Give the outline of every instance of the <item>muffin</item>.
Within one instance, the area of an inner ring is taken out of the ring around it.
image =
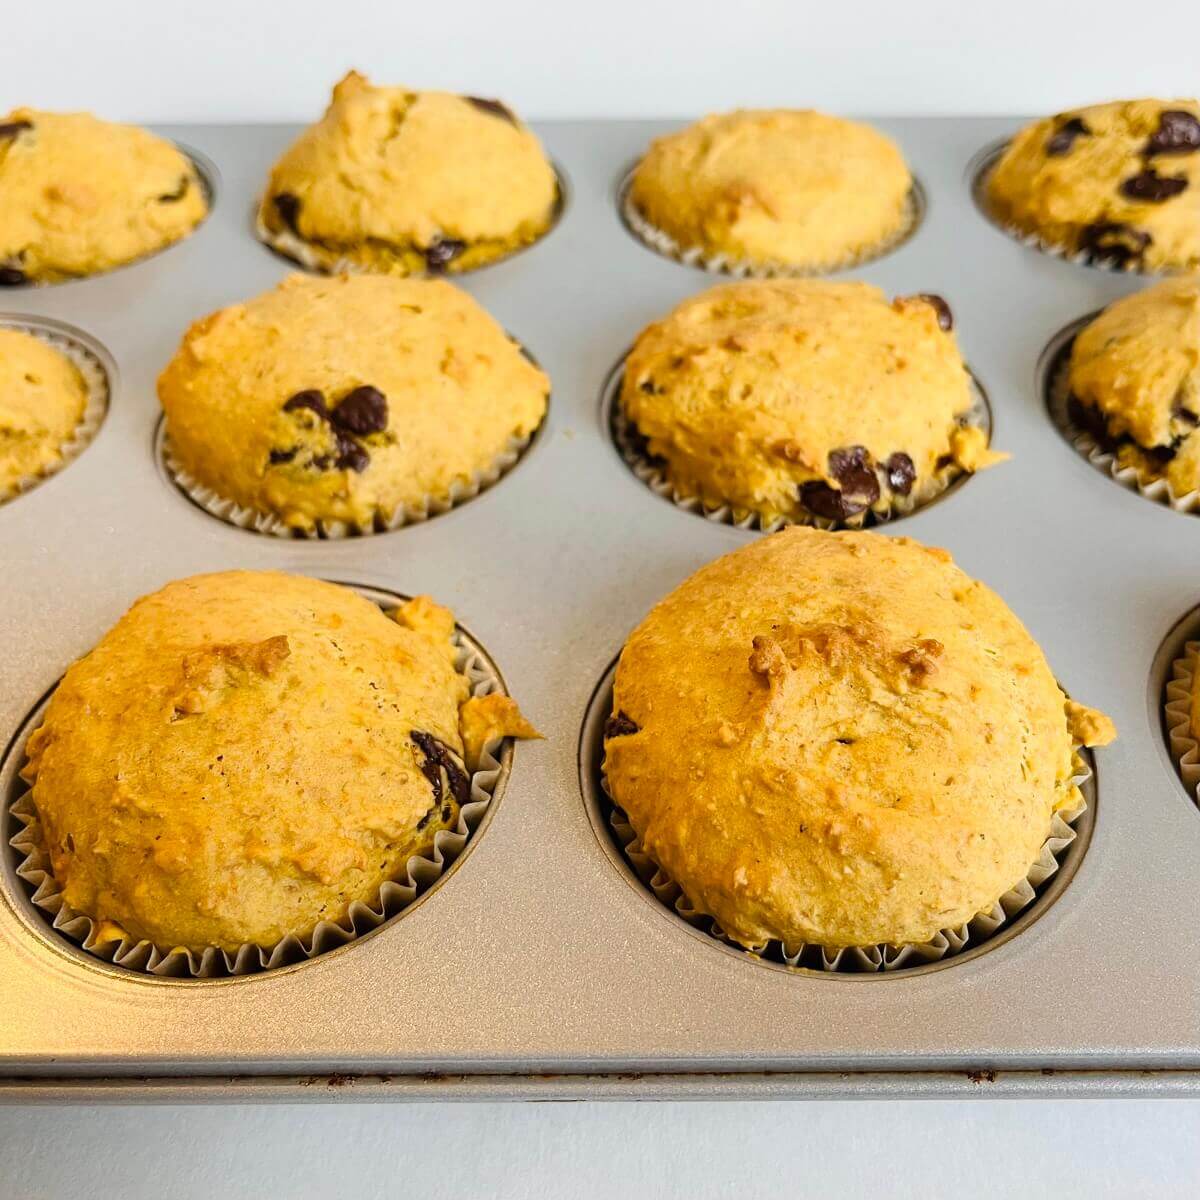
[[[70,441],[83,418],[88,399],[88,388],[78,368],[63,354],[32,334],[10,328],[0,328],[0,501],[12,497],[30,481],[49,474],[62,463],[64,446]]]
[[[538,736],[505,697],[469,699],[466,678],[454,670],[453,615],[422,598],[402,606],[391,618],[370,601],[338,585],[274,572],[238,571],[181,579],[142,599],[63,677],[28,745],[25,769],[55,877],[68,906],[92,919],[100,941],[145,940],[164,948],[271,946],[288,936],[307,937],[319,921],[342,922],[352,904],[376,902],[381,884],[401,874],[410,856],[428,853],[439,830],[454,828],[470,793],[471,752],[461,732],[465,721],[499,735]]]
[[[353,71],[337,84],[324,118],[304,132],[273,168],[259,211],[260,234],[271,246],[311,267],[332,272],[349,268],[400,275],[467,271],[506,256],[544,235],[554,220],[559,201],[557,178],[536,136],[501,102],[440,92],[418,92],[402,87],[377,87]]]
[[[1033,123],[1017,133],[986,180],[986,197],[999,220],[1055,249],[1123,269],[1193,268],[1200,265],[1200,103],[1194,100],[1140,100],[1109,103],[1080,109]]]
[[[948,553],[900,538],[793,528],[756,541],[707,565],[656,605],[622,650],[604,743],[606,784],[649,855],[729,937],[750,948],[768,943],[844,947],[927,942],[940,931],[967,923],[1026,877],[1050,831],[1053,816],[1082,802],[1072,781],[1075,744],[1102,745],[1116,735],[1107,717],[1066,700],[1036,643],[996,594],[955,567]]]
[[[1101,445],[1115,453],[1120,466],[1135,468],[1144,480],[1164,479],[1177,497],[1200,489],[1200,301],[1200,275],[1170,279],[1113,303],[1077,335],[1071,349],[1068,376],[1073,418],[1091,431]]]
[[[325,278],[294,274],[269,292],[193,323],[158,382],[172,457],[197,484],[244,508],[274,517],[296,531],[309,533],[337,522],[367,529],[446,497],[477,478],[538,427],[546,411],[549,381],[472,297],[447,282],[364,275]]]
[[[85,113],[50,113],[19,107],[0,119],[0,285],[51,282],[98,273],[135,260],[185,238],[207,214],[206,192],[192,162],[171,143],[140,128],[105,122]]]
[[[845,522],[906,510],[944,488],[957,474],[986,466],[1004,456],[989,451],[985,430],[964,423],[974,403],[969,376],[957,349],[950,306],[934,295],[888,300],[880,290],[867,284],[800,280],[767,280],[724,284],[686,300],[665,318],[644,330],[626,360],[620,398],[622,412],[652,460],[658,460],[678,497],[700,497],[709,508],[725,505],[759,514],[762,521]]]
[[[671,239],[680,252],[695,251],[739,265],[809,271],[833,268],[879,253],[903,234],[912,223],[912,177],[899,149],[891,140],[869,126],[811,111],[741,111],[709,116],[675,134],[655,139],[633,173],[628,200],[635,214]]]

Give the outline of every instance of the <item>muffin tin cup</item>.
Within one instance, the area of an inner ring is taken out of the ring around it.
[[[779,261],[758,261],[735,259],[726,254],[709,252],[700,247],[687,247],[653,224],[641,213],[632,200],[632,180],[638,164],[634,163],[625,173],[618,187],[618,208],[622,221],[632,234],[650,249],[676,262],[712,273],[729,275],[741,278],[815,277],[859,268],[893,253],[912,237],[922,222],[926,206],[924,189],[914,176],[906,204],[904,224],[893,235],[867,250],[823,263],[801,266]]]
[[[269,948],[247,943],[232,951],[210,946],[201,952],[128,938],[107,940],[95,921],[67,905],[54,877],[31,789],[21,791],[7,809],[21,827],[8,842],[19,858],[14,871],[25,886],[30,900],[55,932],[99,959],[123,969],[153,976],[203,980],[249,976],[312,959],[357,940],[395,918],[437,883],[463,852],[485,818],[504,772],[502,738],[484,744],[479,763],[470,778],[470,800],[460,808],[457,827],[436,832],[430,854],[408,858],[401,877],[383,882],[372,902],[354,902],[340,921],[322,921],[305,937],[290,935]],[[472,697],[503,690],[500,678],[488,661],[456,632],[457,670],[468,679]],[[28,719],[26,736],[41,724],[49,696]]]
[[[1191,730],[1192,697],[1197,673],[1200,669],[1200,641],[1188,640],[1184,646],[1182,655],[1171,662],[1170,675],[1164,690],[1163,709],[1168,745],[1181,779],[1196,804],[1200,807],[1200,743]]]
[[[603,397],[606,424],[616,449],[631,472],[655,494],[685,511],[699,515],[711,521],[744,530],[772,533],[791,525],[804,525],[826,530],[840,529],[857,530],[899,519],[918,511],[943,495],[957,483],[970,477],[970,473],[953,464],[941,469],[906,496],[891,495],[888,506],[881,510],[869,508],[844,520],[837,521],[811,514],[771,516],[730,504],[714,505],[697,496],[684,494],[669,480],[664,463],[646,455],[644,441],[624,412],[620,397],[624,365],[623,358],[607,379]],[[962,421],[962,425],[983,428],[991,443],[992,421],[990,407],[983,389],[972,374],[971,385],[973,403]]]
[[[622,854],[640,881],[664,907],[718,942],[753,957],[781,963],[790,968],[817,970],[832,974],[877,974],[941,963],[981,944],[1031,905],[1047,881],[1059,871],[1065,851],[1078,837],[1074,826],[1088,809],[1082,790],[1076,807],[1053,814],[1050,833],[1025,877],[987,909],[960,926],[943,929],[926,943],[889,944],[845,948],[806,943],[792,947],[776,941],[748,948],[725,934],[715,919],[694,908],[680,886],[649,856],[623,810],[613,801],[602,769],[600,784],[612,807],[606,818]],[[1093,776],[1077,745],[1074,749],[1075,772],[1069,782],[1081,790]]]
[[[1052,420],[1063,436],[1086,461],[1126,489],[1133,491],[1147,499],[1182,513],[1200,514],[1200,490],[1193,490],[1182,495],[1177,493],[1165,477],[1144,464],[1122,464],[1118,452],[1101,444],[1093,433],[1076,422],[1071,411],[1072,396],[1069,378],[1070,351],[1075,337],[1098,313],[1075,323],[1060,335],[1061,344],[1053,349],[1046,376],[1046,402]]]
[[[537,429],[527,436],[511,438],[502,452],[485,471],[476,472],[466,481],[456,480],[447,496],[426,496],[420,504],[402,506],[390,515],[378,511],[371,523],[363,526],[342,521],[317,522],[311,530],[290,526],[277,515],[239,505],[196,479],[175,455],[164,421],[160,420],[156,435],[156,455],[170,481],[194,504],[219,520],[245,530],[282,538],[340,539],[393,531],[440,515],[476,497],[494,485],[517,465],[545,424],[545,416]]]
[[[0,505],[13,499],[61,471],[83,452],[95,437],[108,411],[112,386],[112,372],[102,359],[100,353],[67,327],[40,318],[0,315],[0,328],[15,330],[33,335],[67,357],[80,372],[86,388],[86,398],[84,410],[70,437],[60,448],[60,459],[42,472],[20,478],[10,490],[0,491]]]

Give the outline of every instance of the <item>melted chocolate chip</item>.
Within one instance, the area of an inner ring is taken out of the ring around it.
[[[916,468],[910,456],[903,452],[895,452],[884,463],[888,484],[895,494],[905,496],[909,494],[916,477]]]
[[[438,806],[435,802],[422,817],[417,825],[417,830],[420,831],[426,827],[438,813]]]
[[[299,235],[297,223],[301,204],[299,198],[291,193],[282,192],[276,195],[271,199],[277,214],[287,227],[295,234]]]
[[[1183,110],[1166,110],[1161,113],[1159,128],[1148,141],[1144,151],[1146,155],[1163,154],[1186,154],[1200,151],[1200,119],[1191,113]]]
[[[1182,399],[1177,398],[1173,404],[1171,411],[1172,417],[1181,424],[1193,428],[1200,424],[1200,415],[1188,407]]]
[[[0,286],[19,286],[28,282],[28,278],[24,272],[18,268],[10,266],[0,266]]]
[[[1085,227],[1080,238],[1080,247],[1093,261],[1106,263],[1119,267],[1124,267],[1131,263],[1140,262],[1147,248],[1153,241],[1149,233],[1120,222],[1098,222]]]
[[[466,248],[466,243],[460,240],[448,238],[439,238],[425,249],[424,254],[428,268],[431,273],[437,273],[443,271],[447,265],[462,253]]]
[[[1081,117],[1071,117],[1046,141],[1045,151],[1048,156],[1063,156],[1070,152],[1076,139],[1081,136],[1087,135],[1091,132]]]
[[[291,462],[295,457],[298,451],[298,446],[285,449],[272,448],[269,453],[269,460],[270,464],[275,465]]]
[[[33,128],[32,122],[24,119],[10,122],[0,123],[0,138],[10,138],[15,137],[20,133]]]
[[[604,736],[605,740],[631,735],[640,731],[640,728],[623,710],[609,716],[605,723],[604,730]]]
[[[831,487],[823,481],[808,481],[801,485],[799,491],[800,501],[808,511],[815,515],[834,521],[840,521],[863,510],[864,506],[855,507],[847,503],[843,493]]]
[[[335,464],[338,469],[349,469],[359,473],[363,472],[369,464],[370,457],[366,449],[359,444],[354,438],[340,429],[334,429],[337,448],[337,453]]]
[[[935,294],[920,294],[918,298],[929,304],[936,311],[939,328],[944,331],[949,332],[954,328],[954,320],[951,308],[943,298]]]
[[[655,386],[653,380],[647,379],[641,382],[638,386],[641,392],[652,395],[655,393]]]
[[[501,101],[493,99],[487,99],[471,96],[465,96],[466,100],[480,110],[494,116],[500,117],[515,125],[518,124],[514,115]]]
[[[1178,195],[1187,189],[1189,182],[1186,176],[1159,176],[1154,167],[1147,167],[1142,173],[1122,181],[1119,189],[1122,195],[1130,199],[1147,202],[1161,203]]]
[[[860,509],[880,499],[880,485],[870,454],[864,446],[855,446],[831,451],[828,457],[828,472],[840,483],[843,496],[849,501],[858,504],[861,500]]]
[[[319,418],[327,421],[331,418],[326,406],[324,394],[319,389],[307,389],[295,394],[284,403],[283,412],[290,412],[302,409],[308,409],[316,413]]]
[[[1108,429],[1102,413],[1095,407],[1083,404],[1076,396],[1070,396],[1068,403],[1068,414],[1072,422],[1081,428],[1086,429],[1100,446],[1107,450],[1114,450],[1118,444]]]
[[[366,436],[384,431],[388,423],[388,410],[386,398],[379,390],[368,384],[354,389],[343,397],[331,414],[332,424],[351,434]]]
[[[159,195],[156,200],[160,203],[173,203],[182,200],[189,190],[190,184],[190,178],[182,175],[175,191]]]
[[[411,738],[423,755],[421,770],[431,785],[435,807],[441,804],[444,790],[443,775],[451,793],[461,806],[466,804],[470,797],[470,780],[460,760],[446,744],[430,733],[415,730],[410,733]]]

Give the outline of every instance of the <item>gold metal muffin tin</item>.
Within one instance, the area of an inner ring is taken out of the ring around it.
[[[24,721],[61,675],[139,595],[196,571],[267,566],[439,599],[475,634],[547,740],[516,749],[504,798],[451,876],[394,921],[352,945],[291,968],[212,982],[150,980],[69,951],[50,929],[34,931],[7,856],[0,884],[0,1097],[228,1096],[468,1096],[1200,1093],[1200,929],[1192,919],[1200,842],[1200,814],[1177,776],[1162,737],[1160,641],[1200,599],[1200,524],[1114,484],[1061,439],[1048,417],[1037,363],[1056,331],[1147,281],[1066,261],[1019,245],[980,215],[971,192],[978,150],[1020,126],[1016,119],[884,120],[922,182],[927,208],[919,229],[897,250],[850,273],[894,293],[937,292],[951,302],[962,349],[991,401],[996,445],[1014,458],[882,531],[948,547],[965,570],[992,585],[1031,629],[1065,688],[1114,716],[1121,739],[1096,756],[1098,790],[1090,841],[1050,883],[1050,900],[978,952],[868,986],[864,976],[769,969],[683,925],[635,883],[585,801],[590,705],[625,637],[659,597],[710,559],[759,535],[663,504],[616,455],[598,398],[611,365],[643,326],[718,278],[651,252],[621,224],[617,194],[623,171],[663,123],[565,122],[538,128],[550,153],[571,175],[570,201],[556,230],[517,256],[456,280],[529,345],[554,382],[547,425],[516,471],[437,519],[373,537],[300,541],[259,535],[216,520],[183,497],[155,462],[156,376],[195,317],[271,287],[289,268],[254,238],[253,207],[270,165],[295,134],[289,127],[193,127],[167,131],[211,159],[215,201],[209,220],[176,247],[105,276],[0,295],[6,314],[61,321],[95,340],[116,363],[109,414],[90,447],[64,470],[0,509],[0,738],[10,781]],[[1196,637],[1195,614],[1176,633]]]

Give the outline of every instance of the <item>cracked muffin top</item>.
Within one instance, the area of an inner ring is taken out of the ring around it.
[[[753,948],[776,938],[793,949],[809,943],[832,947],[919,943],[969,920],[1026,877],[1050,831],[1052,816],[1080,801],[1073,777],[1073,743],[1103,744],[1116,735],[1107,717],[1066,700],[1036,643],[996,594],[955,567],[948,553],[901,538],[794,528],[761,539],[705,566],[659,603],[629,638],[620,657],[605,745],[607,785],[649,854],[730,937]]]
[[[998,218],[1052,246],[1120,268],[1154,269],[1200,267],[1200,104],[1195,100],[1166,101],[1149,99],[1108,103],[1075,110],[1036,122],[1019,131],[987,178],[986,193]]]
[[[135,260],[182,239],[198,225],[208,211],[204,189],[191,161],[175,145],[140,128],[106,122],[84,113],[50,113],[19,107],[0,119],[0,285],[56,281],[98,273]]]
[[[620,400],[625,415],[646,443],[647,454],[662,460],[677,493],[788,520],[844,522],[928,498],[962,470],[974,470],[1003,457],[988,450],[985,431],[962,424],[974,402],[968,375],[957,347],[950,308],[940,297],[929,295],[889,300],[873,285],[806,280],[769,280],[724,284],[694,296],[642,332],[626,361]]]
[[[72,437],[84,414],[88,397],[86,382],[74,364],[61,352],[31,334],[11,328],[0,328],[0,501],[12,497],[25,482],[47,474],[62,461],[62,448]]]
[[[305,131],[273,168],[260,208],[259,227],[267,243],[308,266],[325,270],[358,269],[401,275],[467,271],[504,256],[537,239],[551,227],[559,200],[557,177],[535,135],[501,102],[439,92],[375,86],[353,71],[337,84],[323,119]]]
[[[1113,446],[1124,461],[1156,476],[1165,477],[1178,497],[1200,488],[1200,276],[1186,276],[1166,281],[1114,302],[1077,335],[1072,347],[1069,369],[1070,393],[1082,408],[1081,414],[1103,444]]]
[[[741,110],[707,117],[681,131],[655,140],[635,169],[630,189],[630,203],[651,225],[670,236],[684,250],[696,249],[740,262],[816,270],[836,268],[876,252],[902,233],[910,221],[911,174],[897,145],[872,127],[813,111],[781,110]]]
[[[375,903],[380,884],[402,874],[408,857],[428,851],[438,830],[456,827],[484,737],[537,735],[506,696],[469,699],[466,678],[454,669],[453,615],[421,597],[390,614],[345,587],[275,572],[237,571],[179,580],[142,599],[64,676],[27,748],[26,770],[57,882],[70,906],[96,922],[100,941],[147,939],[161,947],[272,946],[287,935],[307,936],[320,920],[341,921],[353,902]]]
[[[471,296],[447,282],[364,275],[316,278],[297,274],[252,300],[223,309],[194,323],[157,383],[172,451],[186,471],[221,497],[307,532],[337,520],[361,528],[441,498],[490,468],[513,443],[532,434],[545,414],[550,382]]]

